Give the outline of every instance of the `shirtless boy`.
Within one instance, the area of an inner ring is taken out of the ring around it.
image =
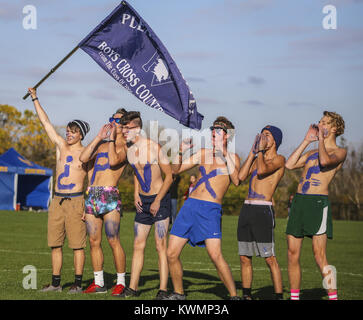
[[[241,270],[243,297],[244,300],[252,300],[251,289],[253,276],[252,257],[254,254],[264,258],[270,270],[275,292],[275,299],[283,299],[283,293],[281,272],[275,255],[274,244],[274,229],[275,223],[273,206],[272,205],[272,198],[278,184],[283,176],[285,167],[285,158],[281,155],[277,154],[277,150],[282,141],[282,133],[280,129],[274,126],[267,125],[256,138],[250,152],[239,173],[239,180],[244,181],[250,176],[248,196],[243,205],[240,213],[237,230]]]
[[[134,226],[134,243],[130,283],[121,296],[125,298],[138,295],[138,285],[144,262],[144,252],[147,240],[153,224],[155,224],[155,245],[158,255],[158,259],[160,279],[160,287],[155,299],[159,300],[167,295],[168,270],[167,255],[167,235],[169,224],[171,206],[169,190],[172,182],[172,171],[168,159],[161,149],[159,144],[139,134],[142,128],[142,120],[139,112],[132,111],[127,113],[122,120],[122,131],[127,147],[127,159],[134,170],[134,182],[135,190],[134,195],[136,211]],[[164,173],[165,179],[161,178]]]
[[[303,141],[300,145],[291,155],[286,163],[286,168],[291,170],[294,169],[303,168],[301,179],[298,188],[297,192],[293,199],[286,231],[288,247],[288,271],[290,286],[291,300],[299,300],[301,280],[301,272],[299,260],[304,236],[308,236],[312,238],[312,247],[315,260],[323,277],[334,274],[327,261],[326,252],[327,238],[332,239],[333,234],[332,229],[332,219],[330,207],[330,203],[328,199],[328,187],[337,171],[341,168],[346,157],[347,151],[337,146],[335,138],[344,133],[345,124],[343,118],[338,114],[334,112],[324,111],[323,116],[320,120],[318,125],[311,125]],[[333,280],[327,291],[330,300],[337,300],[337,295],[336,280]],[[318,148],[302,154],[310,143],[318,140]]]
[[[75,283],[70,288],[69,293],[77,293],[82,292],[81,285],[85,259],[84,249],[86,246],[86,227],[84,221],[84,204],[83,191],[84,179],[86,175],[86,168],[79,160],[79,156],[84,149],[81,142],[89,131],[89,127],[88,123],[81,120],[73,120],[67,124],[66,133],[66,140],[59,135],[50,121],[46,113],[39,103],[35,89],[29,87],[29,92],[32,98],[38,116],[49,138],[56,146],[56,178],[55,193],[48,212],[48,246],[51,247],[52,265],[52,283],[44,287],[41,291],[45,292],[54,291],[62,291],[61,283],[61,271],[63,260],[62,249],[66,234],[68,241],[68,246],[73,249],[74,255]]]
[[[123,154],[118,164],[113,166],[109,162],[109,155],[116,150],[121,155],[124,149],[124,141],[122,137],[120,121],[126,110],[120,109],[110,119],[110,123],[103,126],[98,134],[90,144],[85,149],[80,156],[80,159],[84,164],[92,160],[92,165],[88,173],[89,184],[86,194],[85,201],[85,205],[87,232],[89,237],[91,258],[94,272],[94,282],[83,293],[106,293],[107,289],[104,282],[103,267],[104,258],[101,246],[103,224],[105,227],[105,233],[109,244],[112,250],[117,276],[116,286],[113,287],[111,295],[118,296],[123,292],[125,285],[126,257],[119,238],[120,221],[122,214],[121,201],[117,185],[121,175],[126,165],[126,154]],[[110,140],[106,140],[109,136]]]
[[[238,299],[235,285],[230,268],[222,256],[221,243],[222,232],[221,227],[222,200],[231,182],[238,186],[238,174],[240,162],[239,157],[235,154],[227,151],[227,142],[232,138],[233,124],[224,117],[218,117],[210,128],[212,132],[212,141],[213,149],[202,148],[188,159],[180,163],[183,152],[192,147],[189,143],[183,142],[179,153],[179,161],[174,161],[172,165],[175,175],[199,165],[198,181],[177,216],[170,233],[168,249],[168,258],[169,268],[174,288],[174,292],[165,299],[182,300],[186,298],[183,287],[183,270],[180,258],[181,252],[188,241],[191,246],[197,245],[206,248],[210,258],[216,267],[219,276],[229,292],[231,299]]]

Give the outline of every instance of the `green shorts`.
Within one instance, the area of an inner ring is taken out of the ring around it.
[[[329,239],[333,238],[332,218],[330,204],[327,195],[321,195],[301,194],[297,193],[294,197],[292,203],[286,230],[286,234],[294,235],[294,237],[301,238],[305,236],[311,237],[317,235],[326,234]]]

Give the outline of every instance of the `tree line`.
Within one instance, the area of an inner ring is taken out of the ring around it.
[[[21,112],[11,105],[0,105],[0,155],[12,147],[26,158],[42,166],[50,168],[55,172],[56,162],[55,147],[49,140],[37,116],[33,111],[27,110]],[[329,187],[329,196],[332,206],[333,219],[356,220],[363,220],[363,142],[358,146],[349,145],[345,139],[341,137],[340,142],[341,146],[348,149],[347,157],[342,168],[335,176]],[[296,192],[302,170],[291,171],[285,169],[285,173],[274,195],[274,209],[277,217],[287,217],[289,197]],[[222,202],[223,214],[230,215],[238,215],[243,202],[248,192],[248,181],[237,187],[231,184]],[[133,169],[128,165],[121,178],[119,184],[124,209],[126,212],[135,211],[133,197],[134,192],[133,185]],[[181,207],[183,203],[183,196],[189,186],[189,178],[191,174],[198,174],[195,168],[187,172],[182,173],[178,191],[178,206]],[[57,131],[63,131],[65,127],[57,127]]]

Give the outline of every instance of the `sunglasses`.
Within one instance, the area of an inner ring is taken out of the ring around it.
[[[130,127],[124,126],[123,125],[122,130],[127,131],[129,131],[136,128],[139,128],[139,126]]]
[[[227,129],[226,129],[222,127],[211,126],[210,129],[211,131],[216,130],[217,134],[218,133],[223,130],[227,135]]]
[[[111,117],[110,116],[109,121],[111,124],[113,121],[117,123],[118,124],[122,123],[121,122],[121,118],[117,118]]]

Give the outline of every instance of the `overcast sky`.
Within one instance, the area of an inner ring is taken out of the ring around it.
[[[244,154],[248,153],[256,133],[266,124],[276,125],[282,129],[284,136],[280,152],[286,156],[300,143],[309,125],[319,120],[324,110],[336,111],[342,115],[346,123],[345,138],[351,143],[362,143],[363,97],[363,0],[357,0],[184,0],[130,0],[129,2],[151,27],[164,44],[174,59],[196,98],[198,111],[205,116],[202,128],[208,128],[218,115],[224,115],[235,124],[237,137],[236,142],[237,151]],[[28,88],[34,85],[104,18],[118,5],[119,1],[65,0],[61,1],[37,0],[18,1],[0,0],[0,33],[1,39],[0,62],[0,104],[13,105],[20,110],[33,109],[31,99],[21,100]],[[54,124],[63,125],[73,119],[82,119],[90,122],[91,130],[85,142],[89,142],[116,108],[120,107],[141,111],[144,121],[157,120],[161,126],[180,130],[184,126],[162,113],[149,108],[124,89],[98,66],[85,52],[79,50],[38,89],[39,99]],[[23,7],[30,4],[37,8],[37,30],[25,30],[23,26]],[[326,15],[322,10],[328,4],[335,6],[337,11],[337,29],[324,30],[322,22]]]

